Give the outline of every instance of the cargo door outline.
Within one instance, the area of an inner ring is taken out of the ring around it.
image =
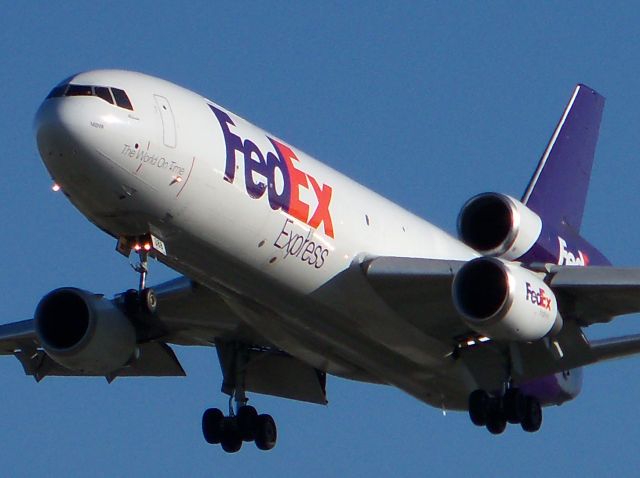
[[[175,119],[171,107],[166,97],[154,94],[154,99],[158,110],[160,114],[163,127],[163,141],[166,147],[175,148],[177,143]]]

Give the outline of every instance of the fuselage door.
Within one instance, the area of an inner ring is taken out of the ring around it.
[[[175,148],[177,139],[176,136],[176,131],[175,120],[169,101],[165,97],[154,94],[154,97],[156,105],[161,117],[163,128],[163,141],[166,146],[171,148]]]

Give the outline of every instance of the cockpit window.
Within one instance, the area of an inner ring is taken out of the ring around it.
[[[125,91],[116,88],[112,88],[112,92],[115,99],[117,105],[121,107],[126,109],[133,110],[133,107]]]
[[[66,92],[66,96],[92,96],[92,90],[91,86],[85,85],[78,85],[70,84]]]
[[[111,104],[115,104],[113,99],[110,91],[109,88],[105,87],[96,86],[95,88],[94,86],[95,95],[108,102]]]
[[[95,96],[111,104],[115,104],[119,107],[133,111],[133,107],[129,98],[125,91],[121,89],[102,86],[98,86],[71,84],[66,82],[60,84],[53,88],[47,97],[47,99],[65,96]]]
[[[46,98],[48,99],[51,98],[60,97],[64,96],[68,84],[61,84],[53,88]]]

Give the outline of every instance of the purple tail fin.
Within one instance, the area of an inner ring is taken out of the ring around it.
[[[605,99],[594,90],[585,85],[578,84],[554,132],[522,199],[525,204],[542,218],[546,224],[558,226],[568,226],[576,232],[580,229]]]

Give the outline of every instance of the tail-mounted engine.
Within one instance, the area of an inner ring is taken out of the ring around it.
[[[61,288],[53,291],[45,296],[37,306],[35,317],[36,332],[41,345],[48,355],[59,364],[69,369],[92,374],[106,375],[120,369],[131,360],[136,352],[136,330],[128,318],[110,301],[100,296],[75,288]]]
[[[461,240],[466,244],[484,255],[499,257],[509,260],[517,259],[526,253],[536,242],[542,231],[542,221],[538,215],[519,201],[509,196],[496,193],[483,193],[472,198],[464,205],[458,217],[458,233]]]
[[[468,262],[458,271],[453,281],[452,290],[454,304],[458,312],[470,328],[479,333],[496,340],[529,342],[540,339],[547,335],[558,333],[562,326],[562,320],[558,312],[556,298],[549,286],[535,273],[518,265],[504,262],[498,258],[482,257]]]

